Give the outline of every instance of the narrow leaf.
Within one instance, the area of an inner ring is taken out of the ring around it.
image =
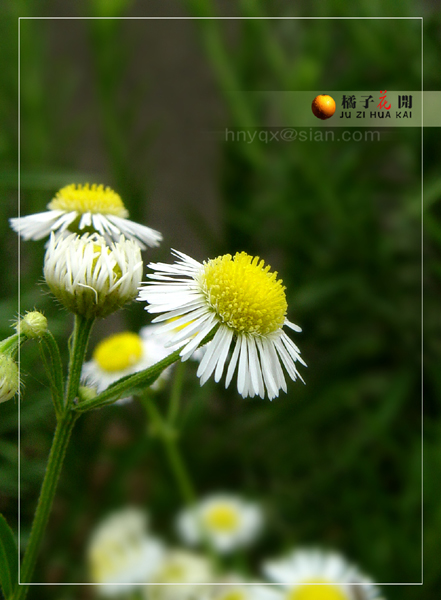
[[[10,599],[17,585],[18,577],[18,555],[14,537],[12,531],[8,525],[4,517],[0,513],[0,583],[6,600]]]

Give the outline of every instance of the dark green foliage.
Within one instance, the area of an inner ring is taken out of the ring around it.
[[[300,370],[306,384],[288,382],[288,394],[274,401],[245,400],[211,381],[200,389],[193,364],[186,367],[182,408],[178,420],[181,446],[198,493],[229,489],[261,500],[267,509],[268,527],[260,544],[251,554],[250,565],[256,573],[263,557],[276,556],[294,546],[315,545],[338,549],[360,565],[377,582],[416,582],[421,580],[421,357],[424,350],[425,432],[425,587],[384,586],[387,600],[433,600],[441,587],[439,567],[441,514],[439,505],[440,433],[440,217],[439,128],[425,128],[423,148],[419,129],[382,129],[379,142],[218,143],[212,182],[220,221],[213,236],[201,213],[191,217],[191,226],[207,257],[243,250],[261,256],[278,272],[286,284],[290,319],[304,329],[294,337],[309,368]],[[170,178],[179,159],[170,147],[170,166],[156,174],[149,163],[151,147],[166,126],[147,119],[145,106],[156,82],[137,54],[151,27],[162,27],[166,36],[172,23],[147,21],[131,30],[129,22],[76,22],[75,29],[85,54],[56,57],[56,36],[68,31],[66,22],[21,21],[21,213],[41,212],[58,188],[77,180],[111,184],[123,197],[134,220],[145,221],[151,208],[145,198],[161,177]],[[219,111],[212,119],[222,136],[226,128],[265,128],[274,111],[289,123],[297,108],[268,103],[254,91],[421,90],[421,21],[259,21],[200,21],[185,25],[198,40],[209,86],[215,86]],[[154,530],[174,541],[173,518],[182,505],[160,443],[151,433],[140,404],[108,407],[80,418],[75,428],[36,576],[38,581],[86,581],[84,550],[90,530],[108,511],[132,503],[144,505],[151,515]],[[16,131],[15,77],[16,20],[22,10],[51,14],[52,2],[30,3],[3,17],[1,42],[10,54],[2,71],[0,169],[3,298],[0,305],[2,338],[10,334],[10,321],[16,310],[16,237],[5,221],[15,215]],[[40,366],[37,344],[28,344],[22,351],[23,400],[21,407],[21,505],[22,545],[26,542],[54,426],[48,382]],[[61,348],[64,365],[71,320],[36,283],[42,279],[43,242],[21,244],[21,310],[42,309]],[[0,406],[0,509],[14,523],[17,497],[17,406],[10,402]],[[348,5],[338,2],[276,3],[240,2],[238,12],[245,15],[282,14],[348,15]],[[424,5],[425,89],[439,89],[439,16]],[[375,3],[359,0],[350,10],[350,15],[420,15],[417,3]],[[147,320],[138,302],[109,323],[109,328],[140,328]],[[28,598],[92,598],[87,589],[33,588]],[[213,2],[189,0],[183,4],[190,15],[218,14]],[[421,156],[424,151],[424,280],[421,274]],[[169,230],[159,256],[167,261],[174,232]],[[157,396],[158,408],[166,410],[169,387]],[[178,96],[174,104],[178,119],[187,119]],[[106,324],[98,326],[92,344],[108,332]],[[196,120],[195,140],[207,133]],[[424,311],[424,347],[421,338],[422,307]]]

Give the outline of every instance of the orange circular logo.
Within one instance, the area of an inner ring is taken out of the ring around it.
[[[336,105],[334,100],[331,96],[327,95],[319,95],[314,98],[312,105],[312,111],[315,116],[321,120],[325,120],[329,118],[334,114],[336,109]]]

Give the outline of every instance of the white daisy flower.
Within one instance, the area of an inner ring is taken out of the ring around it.
[[[220,493],[209,496],[194,506],[182,511],[177,520],[177,528],[182,540],[191,545],[197,544],[207,541],[218,553],[228,553],[242,547],[248,546],[254,542],[261,530],[263,521],[262,512],[256,504],[243,500],[235,495],[224,493]]]
[[[148,276],[152,281],[146,283],[141,288],[137,299],[148,303],[146,310],[151,313],[165,313],[153,319],[153,323],[168,321],[175,318],[173,322],[163,323],[162,330],[170,333],[170,345],[186,344],[181,353],[182,360],[187,360],[194,352],[204,338],[215,330],[214,338],[207,348],[198,368],[201,386],[214,373],[215,382],[219,381],[229,359],[225,384],[227,388],[238,366],[237,390],[244,397],[258,395],[263,398],[266,392],[270,400],[278,396],[280,389],[287,390],[282,364],[293,381],[300,376],[296,368],[296,361],[304,363],[297,347],[282,329],[285,325],[295,331],[302,331],[286,318],[287,308],[285,289],[281,282],[257,256],[253,258],[244,252],[238,253],[233,257],[229,254],[207,261],[202,264],[180,252],[172,251],[179,260],[174,264],[152,263],[148,266],[156,272]],[[183,326],[182,330],[173,332],[178,326]],[[231,356],[228,360],[230,348],[234,348]]]
[[[153,573],[160,565],[165,552],[162,543],[150,536],[147,530],[147,520],[145,514],[138,509],[128,508],[112,514],[105,519],[92,534],[87,551],[87,557],[91,576],[93,582],[102,584],[99,589],[103,596],[117,596],[134,588],[138,584],[148,582]]]
[[[279,560],[266,562],[263,567],[264,574],[272,581],[279,584],[278,595],[279,600],[382,600],[381,592],[370,580],[353,565],[349,563],[340,555],[334,552],[326,552],[318,550],[298,550]]]
[[[134,239],[143,250],[148,246],[158,246],[163,236],[158,232],[146,226],[134,222],[127,219],[129,214],[122,201],[120,196],[110,188],[94,184],[77,185],[71,184],[61,189],[47,207],[49,211],[34,214],[23,217],[10,219],[10,224],[13,230],[20,234],[24,240],[38,240],[47,236],[52,232],[60,234],[66,231],[81,232],[98,232],[105,238],[107,242],[116,241],[123,235],[128,239]]]
[[[216,580],[216,576],[209,561],[204,556],[197,554],[181,550],[171,550],[165,556],[158,570],[152,576],[150,580],[151,584],[143,588],[144,597],[148,600],[193,600],[196,598],[203,598],[209,588],[207,584]],[[154,582],[161,585],[152,585]]]
[[[102,392],[110,385],[124,376],[146,369],[160,361],[170,354],[170,349],[165,348],[159,337],[150,335],[148,328],[142,328],[139,335],[129,331],[114,334],[103,339],[94,349],[92,359],[83,365],[82,382],[86,385],[96,387],[98,393]],[[159,390],[170,374],[170,367],[162,372],[150,389]],[[130,397],[117,401],[120,403],[131,399]]]
[[[105,239],[97,234],[85,234],[80,237],[75,234],[57,238],[52,232],[44,259],[44,277],[51,291],[63,305],[71,311],[89,318],[98,317],[105,317],[135,298],[142,275],[142,261],[140,247],[134,242],[121,237],[120,241],[107,246]]]

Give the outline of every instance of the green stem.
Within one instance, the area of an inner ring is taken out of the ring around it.
[[[23,334],[16,333],[1,341],[0,344],[0,353],[9,355],[13,358],[15,358],[17,353],[18,346],[22,344],[23,342],[27,340],[27,337]]]
[[[112,384],[105,390],[90,400],[85,400],[75,407],[75,410],[79,412],[86,412],[112,403],[119,399],[130,395],[142,393],[146,387],[151,386],[161,374],[163,370],[175,362],[180,358],[179,354],[181,349],[177,350],[161,361],[149,368],[124,377]]]
[[[42,486],[36,510],[29,540],[24,557],[20,572],[20,580],[25,585],[19,585],[14,596],[14,600],[23,600],[27,594],[30,581],[32,577],[38,553],[47,524],[66,452],[74,424],[79,415],[72,411],[70,406],[77,395],[81,374],[82,367],[91,329],[93,324],[93,319],[87,319],[76,314],[70,352],[69,369],[64,410],[59,410],[57,416],[57,424]],[[59,385],[59,373],[55,376]]]
[[[154,365],[149,368],[124,377],[112,384],[105,390],[90,400],[85,400],[74,407],[77,412],[86,412],[112,403],[129,395],[142,395],[146,389],[152,385],[164,370],[178,360],[179,360],[182,347]],[[212,340],[218,328],[214,328],[202,341],[198,347],[201,347]]]
[[[172,390],[171,390],[169,406],[167,418],[168,423],[171,425],[175,422],[179,411],[179,406],[183,382],[184,373],[185,369],[185,363],[181,361],[176,365],[174,374]]]
[[[56,428],[43,482],[36,510],[29,540],[21,567],[20,572],[20,584],[16,589],[13,600],[22,600],[26,597],[29,586],[25,584],[30,582],[34,569],[39,549],[48,520],[67,448],[73,427],[78,416],[71,411],[67,411],[59,420]]]
[[[91,330],[95,319],[87,319],[80,315],[75,315],[74,329],[72,335],[72,343],[70,355],[68,380],[67,384],[65,404],[67,408],[73,401],[77,397],[83,363]]]
[[[167,422],[166,423],[148,393],[144,393],[141,397],[142,402],[154,426],[155,433],[159,435],[167,455],[170,466],[176,481],[184,502],[190,505],[194,503],[196,498],[193,486],[177,446],[177,434]]]

